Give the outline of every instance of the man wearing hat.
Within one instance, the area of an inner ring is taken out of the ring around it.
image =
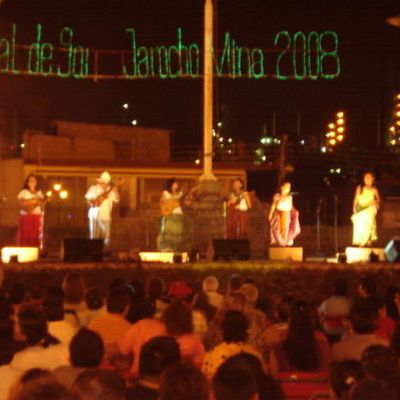
[[[91,186],[86,193],[85,197],[89,204],[89,210],[88,214],[89,222],[89,233],[91,239],[103,239],[106,246],[109,245],[111,232],[111,222],[113,203],[118,203],[119,201],[118,186],[112,184],[110,174],[105,170],[97,180],[97,184]]]

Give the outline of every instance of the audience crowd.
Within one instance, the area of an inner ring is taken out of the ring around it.
[[[225,284],[227,290],[222,291],[215,275],[205,278],[199,291],[195,292],[191,282],[177,281],[168,286],[159,278],[149,278],[145,285],[136,279],[126,283],[123,279],[114,279],[105,294],[96,288],[88,288],[80,275],[74,272],[66,275],[61,286],[45,288],[43,293],[33,292],[23,283],[16,283],[7,291],[0,292],[0,400],[253,400],[314,399],[385,400],[400,399],[400,289],[396,287],[378,288],[373,278],[367,276],[360,280],[357,294],[350,298],[346,281],[342,279],[333,282],[332,294],[319,305],[286,294],[272,304],[252,281],[235,274]]]

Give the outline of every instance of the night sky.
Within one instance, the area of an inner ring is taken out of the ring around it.
[[[295,141],[297,114],[301,114],[301,136],[307,139],[311,135],[319,136],[334,113],[340,109],[346,110],[348,123],[348,146],[375,148],[379,140],[383,142],[390,116],[393,94],[400,89],[400,30],[385,24],[385,18],[400,13],[400,1],[357,1],[327,0],[321,1],[217,0],[217,38],[221,48],[224,33],[229,30],[239,43],[250,47],[273,48],[275,36],[280,30],[309,32],[336,31],[340,38],[339,51],[342,67],[342,74],[335,80],[279,81],[269,78],[258,81],[246,79],[217,79],[215,92],[216,118],[223,121],[228,135],[256,143],[263,131],[272,132],[271,120],[275,109],[277,134],[287,133]],[[26,128],[47,129],[53,119],[106,123],[127,124],[133,118],[137,118],[141,126],[168,128],[175,130],[174,142],[190,144],[201,142],[202,116],[202,83],[200,79],[121,81],[80,81],[65,79],[0,75],[0,108],[5,116],[16,115],[19,130]],[[15,22],[18,26],[17,43],[29,44],[34,40],[36,23],[42,23],[46,40],[57,44],[59,31],[64,26],[70,26],[75,32],[74,41],[92,48],[129,50],[129,41],[124,28],[136,28],[139,42],[145,46],[170,45],[176,43],[176,28],[182,27],[185,43],[195,42],[202,46],[203,1],[179,0],[79,0],[66,1],[54,0],[5,0],[0,8],[0,35],[9,37],[10,23]],[[130,105],[129,112],[124,112],[121,106],[126,100]],[[277,53],[268,53],[273,58]]]

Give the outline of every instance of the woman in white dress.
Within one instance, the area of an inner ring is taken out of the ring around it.
[[[293,205],[293,198],[290,193],[291,191],[291,182],[282,182],[279,192],[274,195],[269,215],[271,238],[271,245],[276,245],[281,247],[292,246],[295,238],[300,234],[299,214]]]
[[[373,174],[369,172],[364,174],[363,180],[363,184],[357,186],[353,203],[353,214],[351,218],[353,225],[353,245],[361,247],[371,246],[373,242],[377,240],[377,234],[376,217],[380,204],[380,196],[378,190],[375,185],[375,178]]]

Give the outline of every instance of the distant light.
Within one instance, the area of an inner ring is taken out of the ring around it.
[[[125,103],[122,105],[123,109],[127,110],[129,108],[129,104],[127,103]]]
[[[392,125],[389,129],[390,132],[394,133],[395,131],[395,127],[393,126]]]
[[[223,143],[224,142],[224,138],[222,137],[220,137],[219,140],[219,142]]]
[[[397,111],[396,114],[397,117],[400,117],[400,111]]]
[[[212,129],[212,134],[214,138],[216,136],[216,132],[215,129]]]
[[[53,189],[58,192],[61,190],[62,186],[60,183],[56,183],[53,185]]]
[[[219,121],[217,124],[218,129],[219,128],[223,127],[223,122]]]
[[[134,126],[136,126],[138,123],[139,122],[135,119],[131,121],[131,124]]]
[[[263,155],[265,156],[262,156],[262,161],[264,161],[264,163],[267,159],[267,156]]]
[[[393,138],[390,142],[391,145],[395,145],[396,144],[396,140],[394,139]]]
[[[335,129],[335,124],[333,123],[329,123],[328,126],[328,128],[332,130],[333,129]]]
[[[336,117],[340,119],[344,118],[344,112],[341,111],[336,114],[338,116]]]
[[[326,146],[322,146],[324,147],[321,147],[321,151],[322,153],[326,153],[327,149]]]
[[[396,125],[399,126],[400,126],[400,120],[398,120],[397,122],[396,120]]]
[[[341,118],[337,120],[337,124],[339,125],[343,125],[344,124],[344,120],[345,119]]]
[[[338,139],[336,140],[340,142],[344,140],[344,135],[338,135],[336,139]]]
[[[200,165],[200,159],[196,159],[195,162],[196,165]]]
[[[399,100],[400,100],[400,93],[396,95],[396,99]]]
[[[54,193],[50,190],[46,192],[46,197],[51,198],[53,194]]]
[[[337,130],[338,133],[343,133],[345,129],[342,125],[341,127],[338,127]]]
[[[64,200],[68,198],[68,192],[65,190],[61,190],[59,194],[60,198]]]
[[[336,171],[337,174],[341,174],[342,170],[341,172],[341,168],[337,168]]]
[[[233,143],[233,139],[232,138],[228,138],[227,142],[228,140],[228,143]]]
[[[230,149],[227,150],[228,154],[232,154],[232,150]]]
[[[303,138],[301,141],[300,139],[300,144],[303,145],[305,145],[305,141]]]
[[[23,144],[20,144],[20,148],[24,149],[25,147],[25,143],[21,143]]]
[[[336,145],[337,141],[336,143],[336,139],[330,139],[329,142],[329,144],[333,146]]]

